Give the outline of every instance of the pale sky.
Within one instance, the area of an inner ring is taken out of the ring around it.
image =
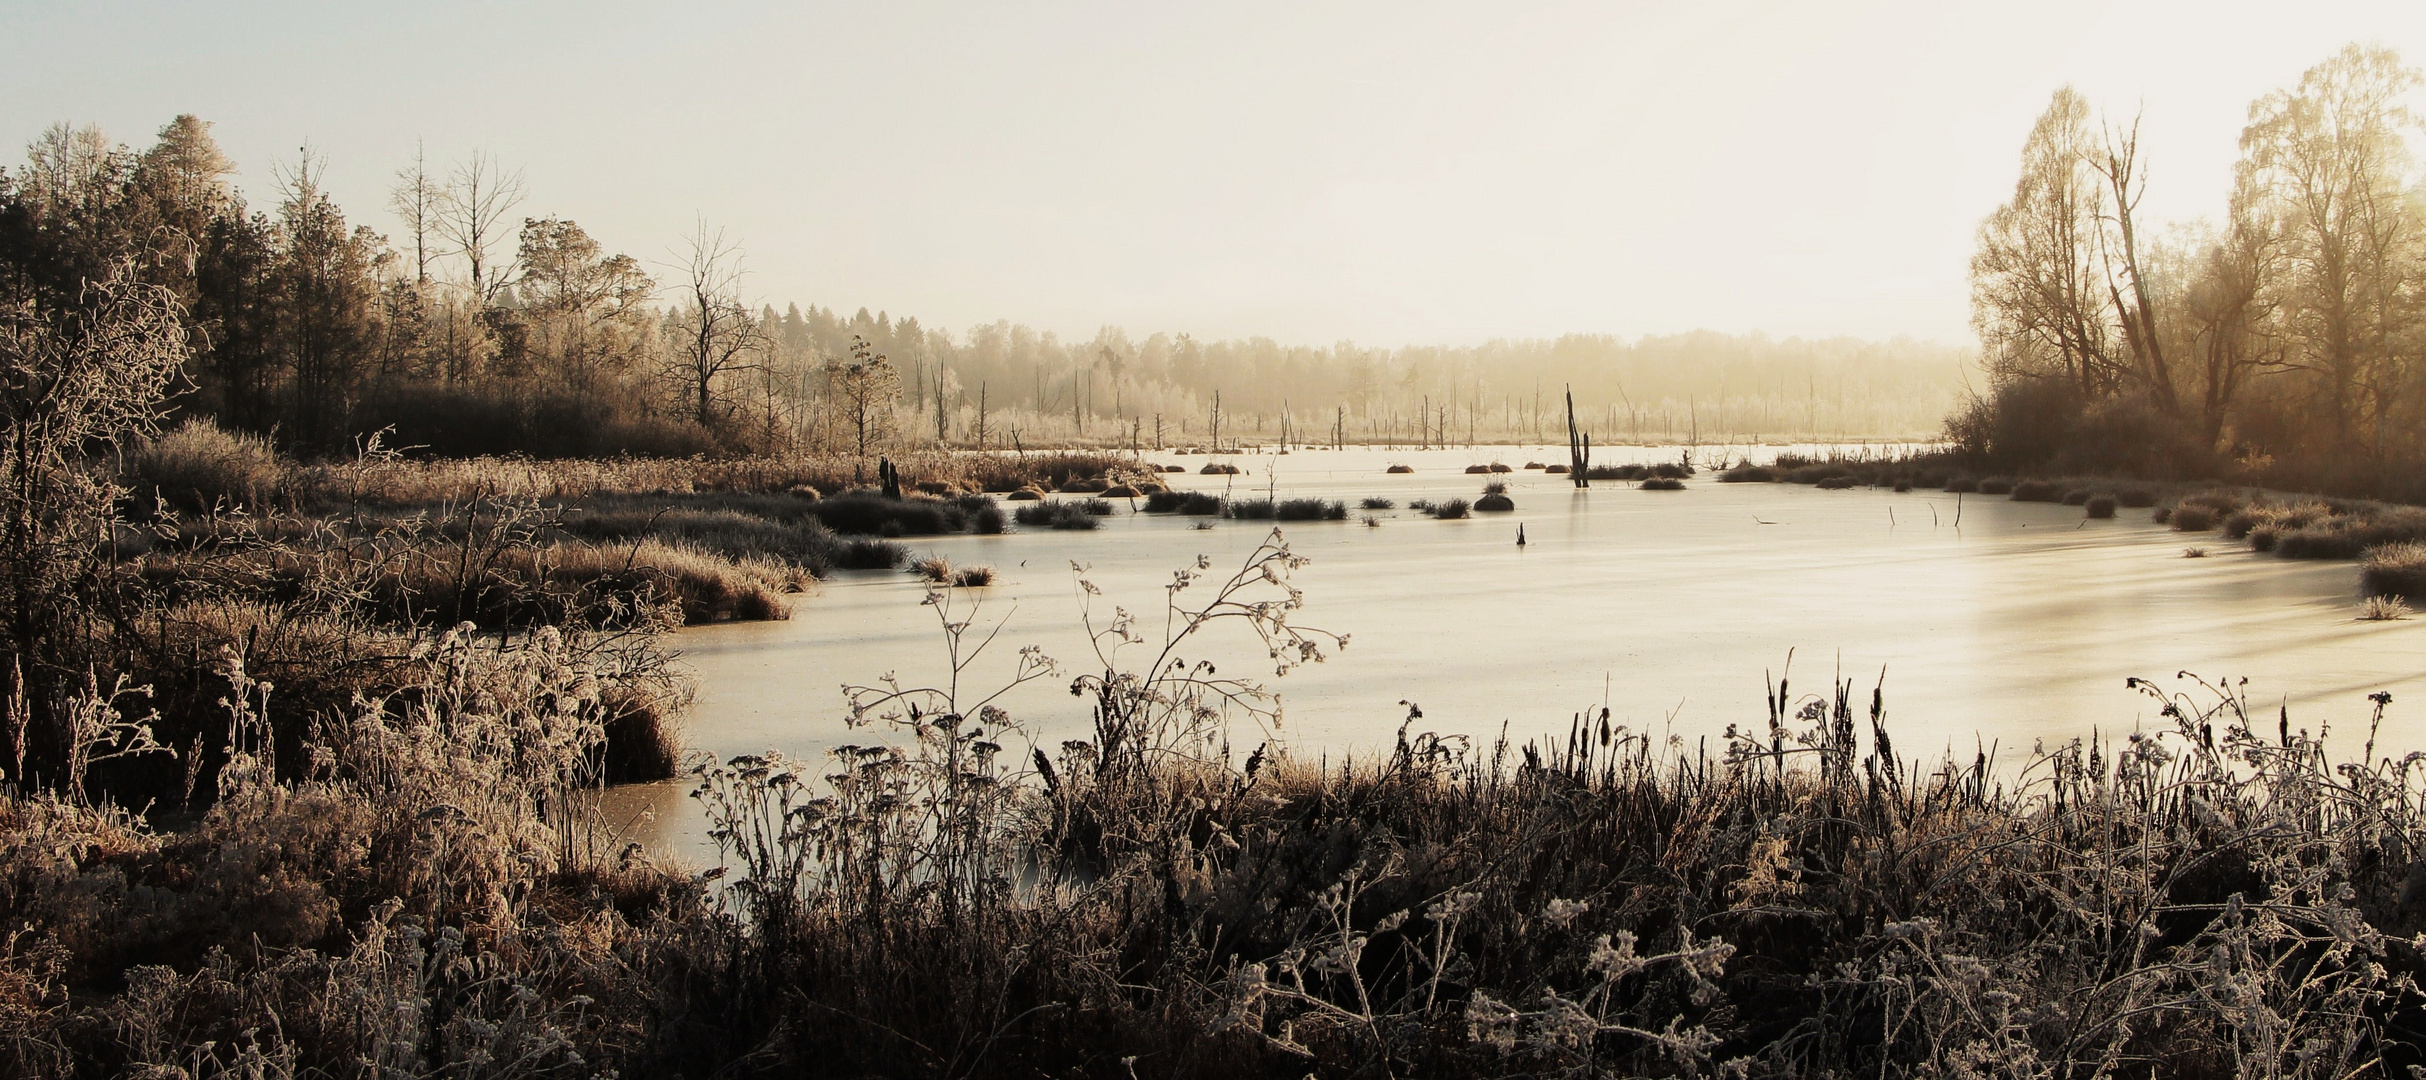
[[[1635,335],[1691,330],[1969,340],[1965,265],[1976,223],[2008,193],[2021,139],[2053,89],[2069,81],[2120,117],[2144,108],[2153,215],[2194,218],[2218,209],[2247,105],[2353,40],[2387,44],[2426,64],[2426,3],[1946,2],[1177,4],[22,3],[0,8],[0,144],[19,148],[51,121],[90,122],[137,146],[179,111],[209,119],[256,205],[273,202],[272,170],[306,141],[328,158],[327,184],[354,219],[398,236],[384,191],[421,139],[435,164],[484,149],[524,172],[531,194],[521,214],[573,217],[609,247],[660,264],[700,216],[745,244],[756,298],[908,313],[952,330],[1002,317],[1083,338],[1102,325],[1303,342],[1455,343],[1580,331]]]

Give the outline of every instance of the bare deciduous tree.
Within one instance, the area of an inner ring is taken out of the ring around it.
[[[520,172],[508,172],[492,157],[478,151],[456,168],[434,202],[433,231],[466,261],[471,294],[482,305],[492,304],[513,279],[513,267],[498,265],[493,249],[503,242],[512,210],[525,198],[525,186]]]
[[[2100,398],[2114,390],[2121,379],[2112,355],[2107,292],[2100,281],[2099,238],[2107,205],[2103,183],[2089,163],[2088,104],[2075,90],[2060,88],[2025,143],[2022,170],[2012,198],[1983,223],[1971,268],[1976,328],[2000,377],[2054,377],[2066,380],[2085,398]]]
[[[415,156],[411,164],[397,171],[395,184],[390,190],[389,208],[401,219],[410,238],[416,284],[430,281],[429,264],[435,253],[431,249],[432,233],[438,229],[444,189],[427,171],[423,149],[417,140]]]
[[[2407,346],[2421,319],[2410,288],[2426,225],[2408,190],[2409,155],[2405,137],[2417,121],[2403,103],[2421,79],[2388,49],[2352,46],[2305,73],[2296,88],[2269,95],[2254,104],[2242,140],[2247,168],[2283,223],[2282,250],[2287,279],[2286,327],[2298,345],[2293,363],[2315,376],[2336,447],[2382,454],[2400,389],[2417,374],[2415,352]]]
[[[744,269],[740,248],[700,221],[686,244],[686,257],[676,264],[680,299],[668,327],[670,372],[690,407],[695,421],[704,427],[714,424],[719,386],[727,375],[755,369],[761,362],[766,342],[760,323],[739,296],[739,283]]]

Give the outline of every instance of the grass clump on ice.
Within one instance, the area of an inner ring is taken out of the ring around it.
[[[1055,500],[1038,501],[1017,507],[1013,516],[1016,523],[1025,526],[1070,531],[1092,530],[1099,527],[1099,516],[1088,504],[1104,502],[1097,499],[1067,501]],[[1107,513],[1110,508],[1108,503],[1103,503]]]
[[[1165,490],[1148,493],[1143,511],[1150,514],[1216,515],[1222,512],[1222,501],[1219,496],[1206,492]]]
[[[1344,501],[1315,498],[1300,498],[1280,501],[1272,506],[1271,519],[1282,521],[1345,521],[1348,516],[1348,509]]]
[[[2363,589],[2368,595],[2397,597],[2412,602],[2426,601],[2426,542],[2404,540],[2381,545],[2368,550],[2363,557],[2361,569]]]
[[[980,565],[955,565],[943,556],[930,556],[912,563],[911,571],[930,583],[958,587],[981,587],[993,584],[996,572],[992,567]]]

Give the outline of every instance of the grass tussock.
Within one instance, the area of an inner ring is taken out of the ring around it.
[[[1348,509],[1344,501],[1313,498],[1281,500],[1272,507],[1271,516],[1273,520],[1286,521],[1345,521],[1348,516]]]
[[[1396,508],[1396,503],[1387,497],[1377,496],[1367,496],[1360,501],[1360,508],[1366,510],[1390,510]]]
[[[2118,500],[2114,495],[2097,494],[2085,498],[2081,504],[2084,508],[2085,517],[2089,519],[2113,519],[2116,515]]]
[[[1397,475],[1412,474],[1416,470],[1410,465],[1399,463],[1395,463],[1386,467],[1385,473]]]
[[[908,550],[898,543],[877,539],[858,539],[847,542],[838,552],[833,567],[844,570],[890,570],[902,564],[908,557]]]
[[[2044,480],[2024,480],[2013,483],[2009,494],[2010,500],[2018,502],[2033,502],[2056,503],[2062,496],[2066,488],[2056,482]]]
[[[146,442],[127,460],[129,486],[137,499],[153,497],[184,511],[259,509],[269,506],[285,485],[289,470],[267,439],[255,435],[225,432],[207,420],[191,420]]]
[[[1777,474],[1769,468],[1750,464],[1743,464],[1723,471],[1718,478],[1721,483],[1759,483],[1772,482],[1777,478]]]
[[[1856,486],[1857,482],[1854,477],[1841,475],[1828,477],[1817,481],[1814,486],[1820,490],[1847,490]]]
[[[1999,476],[1991,476],[1979,480],[1976,489],[1978,493],[1985,495],[1998,495],[2009,496],[2015,488],[2015,481],[2011,478]]]
[[[1099,527],[1101,514],[1096,513],[1090,504],[1102,504],[1106,515],[1112,510],[1109,504],[1097,499],[1084,500],[1055,500],[1031,502],[1015,509],[1013,516],[1016,523],[1026,527],[1070,531],[1092,530]]]
[[[1219,496],[1206,492],[1161,491],[1149,494],[1143,508],[1146,513],[1157,514],[1216,515],[1222,512],[1222,501]]]
[[[2371,595],[2363,600],[2358,618],[2363,621],[2395,621],[2408,619],[2413,611],[2405,599],[2395,596]]]
[[[1640,489],[1648,491],[1680,491],[1685,489],[1686,485],[1682,479],[1670,477],[1652,477],[1640,483]]]
[[[1466,499],[1453,497],[1430,503],[1425,509],[1437,520],[1454,520],[1468,517],[1471,507]]]
[[[2374,547],[2366,552],[2361,565],[2362,586],[2367,595],[2393,597],[2412,602],[2426,601],[2426,542],[2405,540]]]
[[[2354,558],[2376,547],[2426,539],[2426,509],[2371,503],[2341,504],[2332,515],[2294,529],[2280,531],[2276,541],[2276,552],[2286,558]]]
[[[911,572],[932,584],[956,587],[980,587],[992,585],[997,574],[991,566],[955,565],[942,556],[928,556],[913,563],[910,568]]]
[[[1980,490],[1978,479],[1965,475],[1957,475],[1948,479],[1944,485],[1943,490],[1948,493],[1976,493]]]

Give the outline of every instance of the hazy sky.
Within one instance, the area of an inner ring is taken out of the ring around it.
[[[0,144],[20,146],[50,121],[92,122],[137,145],[179,111],[209,119],[257,205],[272,200],[272,169],[307,140],[329,158],[328,184],[355,218],[396,235],[383,193],[420,138],[438,163],[482,148],[526,173],[525,214],[574,217],[610,247],[659,263],[700,215],[744,241],[758,297],[906,312],[954,329],[1003,317],[1085,337],[1101,324],[1302,342],[1455,342],[1584,331],[1633,335],[1694,329],[1968,339],[1965,265],[1975,223],[2007,194],[2020,141],[2052,89],[2068,81],[2123,116],[2144,106],[2154,214],[2197,217],[2218,207],[2247,105],[2354,39],[2382,43],[2426,64],[2426,3],[1864,3],[1082,4],[22,3],[0,6]]]

